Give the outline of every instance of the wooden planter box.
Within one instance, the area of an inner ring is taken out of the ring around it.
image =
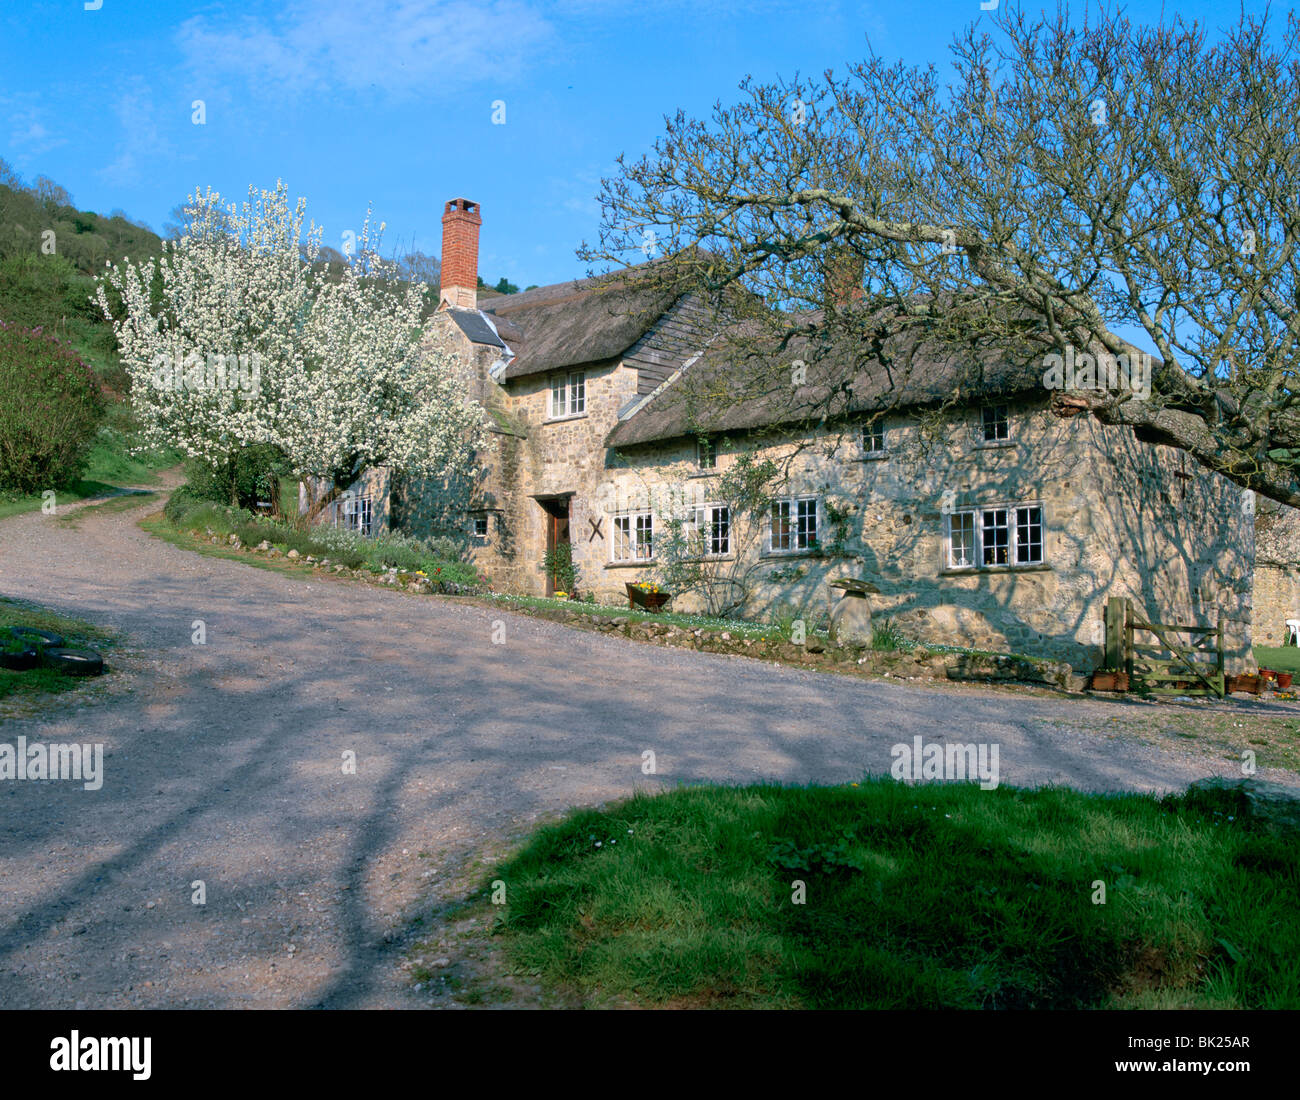
[[[1129,688],[1129,675],[1125,672],[1115,672],[1096,671],[1091,675],[1091,690],[1127,692]]]
[[[662,592],[649,592],[637,587],[631,582],[625,582],[629,601],[629,607],[641,607],[651,611],[658,611],[672,598],[670,593]]]
[[[1258,695],[1261,691],[1262,681],[1261,676],[1250,674],[1235,675],[1226,677],[1226,693],[1239,692],[1246,692]]]

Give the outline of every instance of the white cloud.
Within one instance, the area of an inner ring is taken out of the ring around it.
[[[302,93],[323,89],[365,91],[372,88],[397,97],[440,91],[464,83],[508,77],[543,57],[556,35],[553,27],[535,7],[520,0],[377,0],[365,4],[350,0],[290,0],[275,18],[195,16],[180,25],[176,39],[188,66],[199,76],[215,80],[240,79],[253,86]]]
[[[150,90],[138,80],[119,96],[114,106],[123,134],[117,145],[115,159],[98,172],[107,183],[116,186],[127,186],[140,182],[149,163],[172,157],[172,146],[162,136],[158,127],[155,108]]]
[[[17,101],[0,98],[0,104],[9,108],[10,131],[8,137],[9,148],[13,150],[14,159],[20,163],[25,164],[66,143],[67,139],[49,130],[41,120],[41,110],[34,106],[18,106]]]

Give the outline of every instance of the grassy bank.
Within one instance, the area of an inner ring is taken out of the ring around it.
[[[632,799],[605,812],[583,811],[538,832],[521,852],[489,875],[508,888],[498,932],[512,967],[580,1003],[696,1006],[843,1008],[1300,1007],[1300,922],[1293,905],[1300,882],[1300,849],[1206,807],[1175,798],[1093,796],[1062,789],[982,791],[968,784],[909,787],[886,780],[833,788],[696,788]],[[806,903],[792,903],[795,881],[805,883]],[[1106,904],[1093,903],[1098,880],[1107,884]]]
[[[346,530],[323,527],[303,527],[291,522],[174,494],[162,517],[151,517],[147,529],[173,537],[171,541],[182,541],[190,548],[205,552],[209,546],[227,556],[249,557],[246,548],[265,542],[283,556],[294,550],[302,559],[309,556],[348,568],[382,572],[393,568],[426,574],[432,579],[467,587],[480,584],[478,572],[472,565],[457,559],[454,549],[443,540],[421,540],[397,534],[383,534],[368,538]],[[202,536],[221,538],[218,544],[203,541]],[[240,541],[237,549],[229,540],[232,535]]]
[[[93,648],[105,655],[107,666],[108,654],[116,643],[116,635],[111,631],[82,620],[65,616],[28,603],[0,597],[0,630],[13,626],[23,626],[54,632],[64,636],[67,645],[74,648]],[[0,700],[34,697],[44,694],[69,690],[85,684],[86,679],[71,676],[49,668],[40,667],[23,671],[0,670]]]

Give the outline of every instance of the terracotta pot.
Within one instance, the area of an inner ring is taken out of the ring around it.
[[[1278,689],[1283,691],[1290,690],[1293,680],[1293,673],[1278,671],[1277,676],[1277,681]]]

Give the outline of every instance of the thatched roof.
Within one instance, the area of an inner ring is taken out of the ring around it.
[[[499,333],[515,354],[504,375],[507,380],[617,357],[638,341],[671,306],[679,295],[675,290],[637,278],[638,267],[613,278],[605,276],[552,285],[493,299],[482,310],[491,315]]]
[[[796,336],[783,348],[774,341],[734,331],[667,383],[608,435],[607,446],[623,447],[706,433],[736,432],[789,424],[806,424],[886,409],[937,405],[947,400],[972,401],[1044,390],[1042,357],[1018,356],[1016,363],[992,350],[956,349],[902,334],[882,341],[844,334],[832,338],[819,329],[820,314],[808,314],[803,320],[809,335]],[[803,385],[795,385],[795,363],[803,362]]]

